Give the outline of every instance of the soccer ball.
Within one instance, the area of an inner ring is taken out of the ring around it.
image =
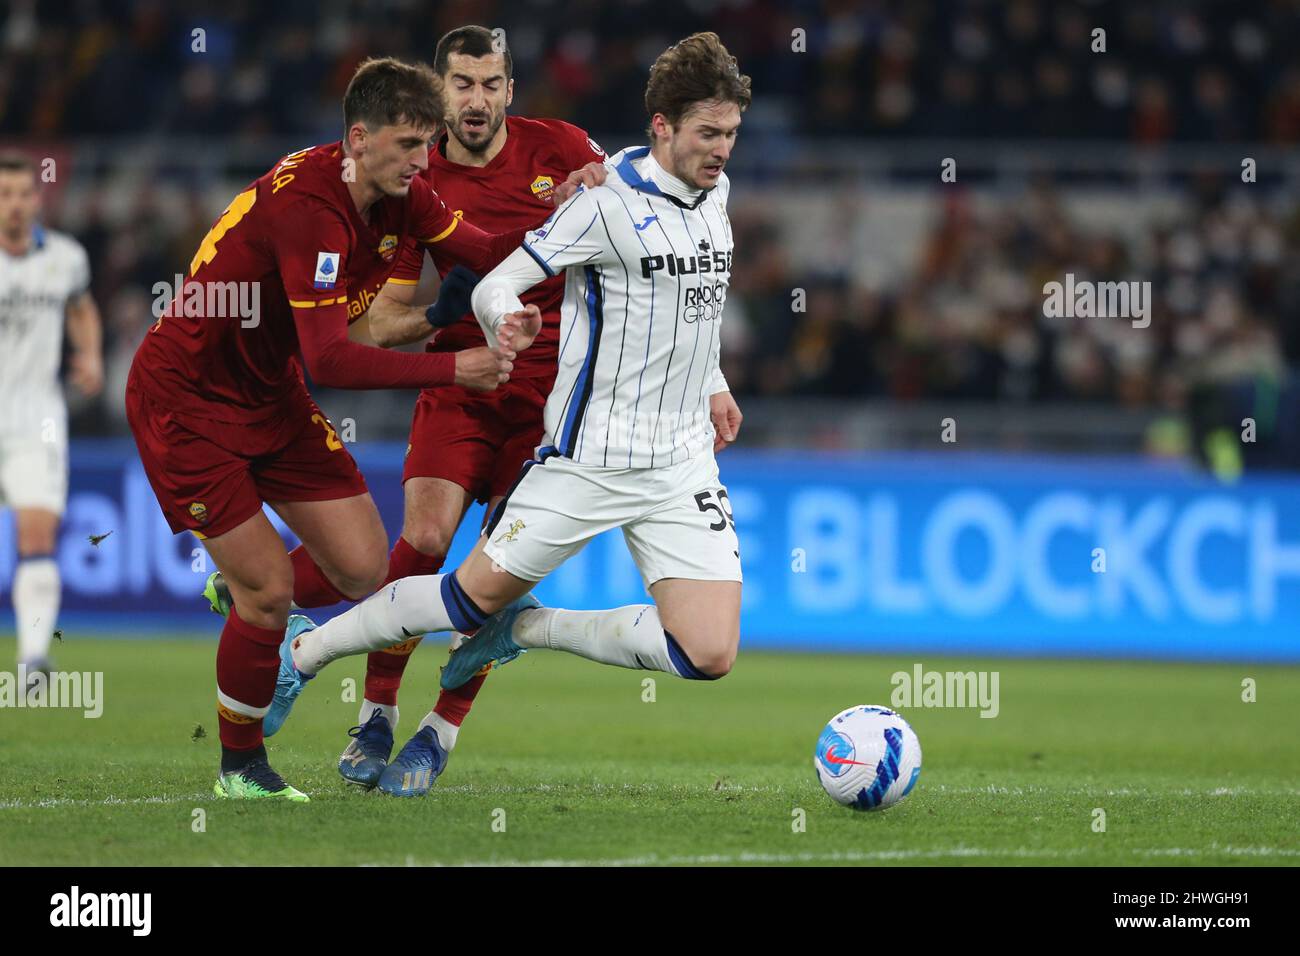
[[[921,771],[922,754],[918,738],[908,723],[896,712],[883,706],[859,705],[845,710],[833,717],[821,732],[815,748],[814,763],[821,785],[835,802],[860,810],[884,809],[898,802],[912,790]]]

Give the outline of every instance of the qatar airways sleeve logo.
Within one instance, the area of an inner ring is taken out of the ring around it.
[[[313,281],[314,289],[331,289],[335,287],[339,269],[340,253],[319,252]]]

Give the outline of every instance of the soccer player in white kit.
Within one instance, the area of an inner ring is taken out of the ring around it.
[[[725,208],[730,185],[723,171],[750,97],[750,82],[714,33],[687,37],[663,53],[652,67],[646,93],[652,146],[626,149],[608,159],[605,184],[579,192],[475,287],[471,304],[486,334],[506,325],[514,329],[516,350],[528,346],[540,323],[535,306],[522,307],[518,293],[559,272],[566,273],[558,373],[546,406],[544,440],[490,520],[473,552],[454,573],[402,578],[341,616],[284,644],[275,708],[289,708],[306,681],[334,658],[393,645],[423,632],[455,630],[467,634],[443,671],[442,686],[455,688],[492,661],[504,663],[528,648],[558,648],[607,664],[660,671],[691,679],[715,679],[728,673],[738,653],[742,566],[730,504],[713,456],[735,438],[742,417],[719,369],[719,326],[731,270],[732,234]],[[596,535],[620,527],[654,602],[599,612],[543,608],[526,592]],[[426,792],[447,759],[430,728],[423,727],[393,762],[410,768],[410,796]]]
[[[84,395],[98,394],[103,383],[100,315],[89,291],[90,273],[85,249],[70,236],[43,228],[38,222],[40,195],[35,164],[24,155],[0,154],[0,507],[12,508],[16,515],[18,563],[11,592],[17,627],[18,669],[31,677],[50,669],[48,656],[60,603],[61,587],[55,552],[58,524],[65,508],[68,478],[67,412],[59,376],[65,320],[71,347],[69,379]]]

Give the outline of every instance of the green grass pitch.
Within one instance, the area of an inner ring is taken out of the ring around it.
[[[1300,669],[1263,666],[775,654],[744,651],[731,676],[710,685],[598,665],[559,653],[533,652],[490,676],[444,776],[424,800],[396,800],[346,786],[334,770],[358,706],[343,699],[348,677],[360,688],[364,659],[338,661],[307,689],[291,721],[269,745],[274,767],[313,798],[309,805],[232,804],[211,795],[218,758],[214,709],[214,640],[78,640],[55,646],[63,670],[104,671],[104,713],[96,720],[68,710],[0,710],[0,864],[626,864],[749,864],[1292,865],[1300,863]],[[987,720],[974,709],[904,709],[924,748],[924,769],[912,795],[887,812],[859,813],[835,806],[821,791],[812,768],[812,747],[826,719],[854,703],[891,703],[890,675],[920,662],[929,670],[998,670],[1001,713]],[[415,653],[403,692],[399,747],[432,701],[443,644],[432,640]],[[1241,701],[1245,677],[1257,681],[1257,702]],[[645,679],[655,678],[654,702],[643,701]],[[1105,832],[1094,832],[1095,809],[1105,811]],[[0,642],[0,654],[12,662],[12,640]]]

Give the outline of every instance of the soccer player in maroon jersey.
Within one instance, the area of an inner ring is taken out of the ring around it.
[[[518,355],[509,381],[488,394],[464,388],[424,389],[416,405],[403,473],[405,508],[403,530],[390,556],[389,579],[439,572],[459,523],[473,501],[488,502],[488,514],[503,497],[542,438],[544,404],[554,381],[563,275],[547,280],[525,293],[522,301],[540,308],[543,330],[529,348]],[[552,208],[552,195],[569,172],[606,156],[582,129],[558,120],[537,120],[505,115],[514,93],[511,55],[503,35],[479,26],[464,26],[443,36],[435,49],[434,68],[444,83],[447,109],[446,131],[430,153],[428,169],[421,173],[456,214],[490,232],[527,226]],[[339,763],[340,774],[350,782],[408,796],[425,794],[444,767],[460,726],[487,674],[482,673],[458,689],[445,691],[386,774],[398,715],[396,694],[409,657],[422,638],[369,655],[359,724]],[[377,344],[390,346],[428,339],[430,328],[423,308],[411,305],[425,250],[411,242],[366,316],[370,335]],[[483,333],[471,313],[437,333],[426,351],[455,355],[483,341]],[[403,755],[418,758],[413,766],[435,768],[434,773],[404,773]],[[435,262],[445,276],[448,265]]]
[[[305,606],[370,595],[386,575],[387,535],[355,463],[306,389],[303,370],[319,385],[346,388],[439,387],[491,390],[508,379],[514,354],[506,345],[447,353],[403,354],[349,341],[348,318],[363,313],[392,273],[398,252],[407,241],[431,250],[442,267],[458,261],[481,274],[519,245],[524,230],[491,236],[454,216],[420,175],[428,164],[428,142],[444,116],[441,83],[429,68],[389,59],[371,59],[357,69],[344,98],[345,139],[291,154],[233,199],[199,246],[183,288],[140,345],[127,382],[127,415],[146,473],[173,532],[191,531],[203,540],[233,598],[217,651],[218,717],[223,758],[215,792],[222,797],[308,800],[268,766],[261,722],[272,699],[291,598]],[[261,507],[268,503],[304,543],[291,558]]]

